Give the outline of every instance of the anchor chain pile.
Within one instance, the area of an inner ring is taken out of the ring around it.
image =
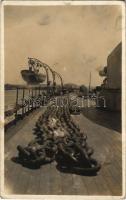
[[[94,151],[91,147],[88,146],[87,141],[87,137],[84,132],[82,132],[77,124],[73,120],[70,114],[68,106],[58,107],[49,105],[45,112],[40,116],[35,125],[34,131],[35,139],[29,143],[25,148],[19,145],[17,146],[18,154],[18,159],[23,166],[38,168],[44,164],[53,162],[55,160],[57,163],[57,168],[63,171],[63,170],[70,171],[74,173],[97,173],[100,169],[100,164],[96,160],[91,157]]]

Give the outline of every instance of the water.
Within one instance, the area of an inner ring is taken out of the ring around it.
[[[10,110],[8,109],[14,108],[14,107],[16,103],[16,90],[5,90],[5,110]],[[18,95],[19,103],[20,103],[22,98],[23,92],[23,90],[19,90],[19,94],[18,92],[19,97]],[[25,92],[25,98],[27,98],[29,93],[29,92],[27,89]]]

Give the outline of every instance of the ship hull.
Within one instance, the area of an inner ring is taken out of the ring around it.
[[[39,73],[38,74],[33,71],[26,70],[22,70],[21,73],[23,80],[27,82],[29,84],[36,84],[43,83],[46,79],[46,75]]]

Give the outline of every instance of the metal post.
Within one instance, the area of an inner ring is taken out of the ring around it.
[[[32,111],[33,109],[33,87],[32,89]]]
[[[63,84],[63,80],[60,74],[54,71],[55,74],[60,78],[61,86],[62,94],[63,92],[64,87]]]
[[[15,118],[17,121],[17,117],[18,107],[18,92],[19,92],[17,87],[16,92],[16,107],[15,114]]]
[[[30,90],[29,88],[28,97],[28,114],[29,112],[30,108],[29,110],[30,98]]]
[[[40,107],[40,98],[41,100],[40,91],[40,86],[38,89],[38,100],[39,100],[38,104],[39,102],[38,107]]]
[[[37,105],[36,102],[37,92],[37,88],[35,87],[35,110],[37,106],[36,105]]]
[[[91,73],[90,71],[89,80],[89,94],[91,90]]]
[[[25,113],[24,110],[24,99],[25,93],[25,89],[23,87],[23,91],[22,102],[22,117],[23,117]]]

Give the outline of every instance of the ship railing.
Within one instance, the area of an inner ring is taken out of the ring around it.
[[[15,88],[16,92],[15,101],[14,107],[5,111],[4,113],[5,117],[5,127],[6,127],[12,124],[16,124],[19,119],[22,119],[30,113],[36,109],[37,109],[43,106],[42,102],[38,100],[41,98],[45,95],[49,95],[46,93],[47,89],[46,87],[34,86],[22,86],[24,87],[19,86]]]

